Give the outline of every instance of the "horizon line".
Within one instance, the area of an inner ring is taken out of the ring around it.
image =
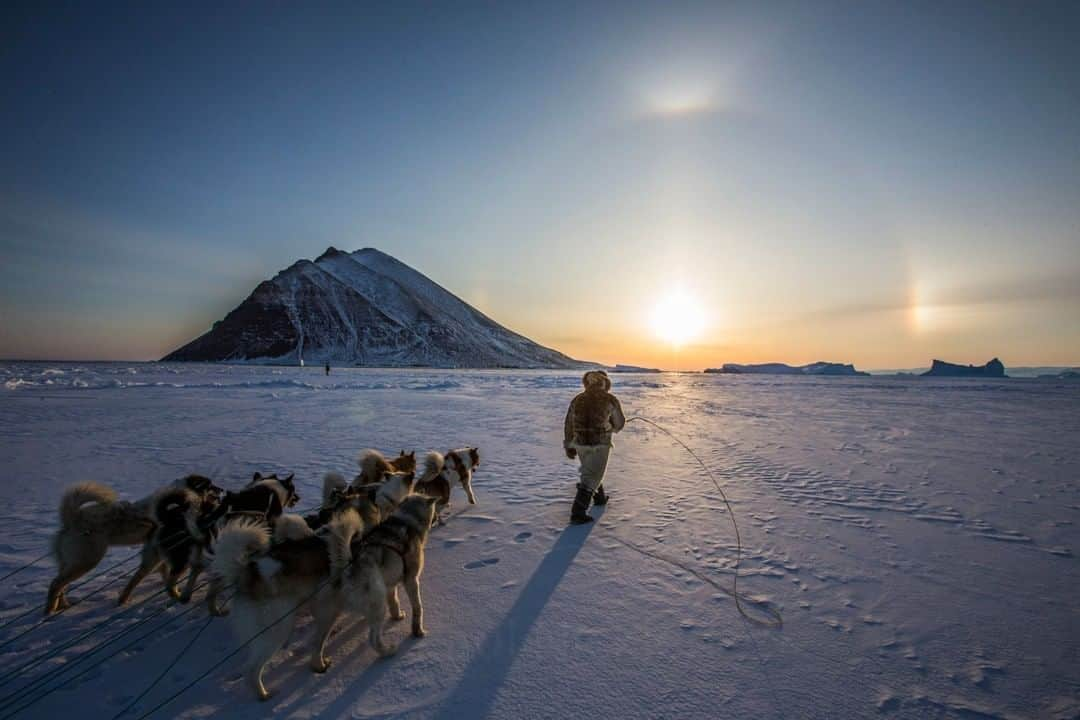
[[[259,367],[301,367],[322,368],[322,362],[301,366],[294,363],[205,361],[176,361],[125,359],[69,359],[47,358],[0,358],[0,363],[116,363],[150,364],[213,365],[229,365]],[[623,374],[646,373],[688,373],[705,374],[705,370],[723,367],[728,364],[755,366],[775,364],[789,364],[782,361],[759,363],[724,363],[706,366],[700,369],[650,368],[644,366],[618,363],[610,364],[588,361],[579,361],[584,365],[598,365],[604,368],[631,367],[640,369],[623,371]],[[403,369],[426,370],[560,370],[560,368],[496,367],[462,367],[371,365],[339,364],[331,367],[354,369]],[[861,369],[852,363],[836,363],[850,365],[857,370],[870,373],[900,372],[929,369],[933,361],[927,365],[900,367],[865,367]],[[1044,369],[1080,369],[1080,362],[1062,365],[1046,364],[1005,365],[1005,370]],[[958,365],[965,364],[943,361]]]

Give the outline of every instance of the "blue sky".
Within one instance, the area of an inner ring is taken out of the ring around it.
[[[932,356],[977,363],[999,354],[1007,364],[1080,364],[1080,4],[1016,3],[802,3],[591,3],[408,5],[235,4],[152,8],[145,4],[14,4],[2,10],[0,112],[0,357],[155,359],[206,329],[267,276],[327,248],[378,247],[417,268],[515,330],[581,358],[697,368],[726,362],[843,360],[869,367],[925,366]],[[700,328],[675,348],[653,310],[674,293],[699,311]]]

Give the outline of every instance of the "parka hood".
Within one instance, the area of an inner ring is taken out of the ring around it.
[[[606,372],[602,370],[592,370],[585,373],[582,379],[583,386],[587,390],[595,387],[604,391],[610,391],[611,387],[611,382]]]

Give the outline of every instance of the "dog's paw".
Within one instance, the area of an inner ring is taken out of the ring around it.
[[[181,594],[176,598],[179,603],[184,604],[188,604],[191,600],[191,594]]]
[[[421,626],[417,626],[413,625],[412,632],[413,637],[419,638],[426,637],[427,633],[426,629]]]
[[[331,664],[331,660],[328,658],[322,658],[310,664],[312,671],[318,674],[325,673],[329,668]]]
[[[376,647],[376,651],[380,658],[384,659],[392,656],[396,653],[398,648],[397,645],[381,645]]]
[[[257,696],[260,701],[267,701],[272,697],[272,693],[266,690],[262,690],[257,692]]]
[[[404,620],[407,614],[403,611],[399,611],[396,615],[390,615],[391,619],[396,622]]]

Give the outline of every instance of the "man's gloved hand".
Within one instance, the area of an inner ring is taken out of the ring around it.
[[[568,459],[574,460],[577,456],[577,452],[576,449],[572,447],[567,447],[569,448],[565,448],[565,453]]]

